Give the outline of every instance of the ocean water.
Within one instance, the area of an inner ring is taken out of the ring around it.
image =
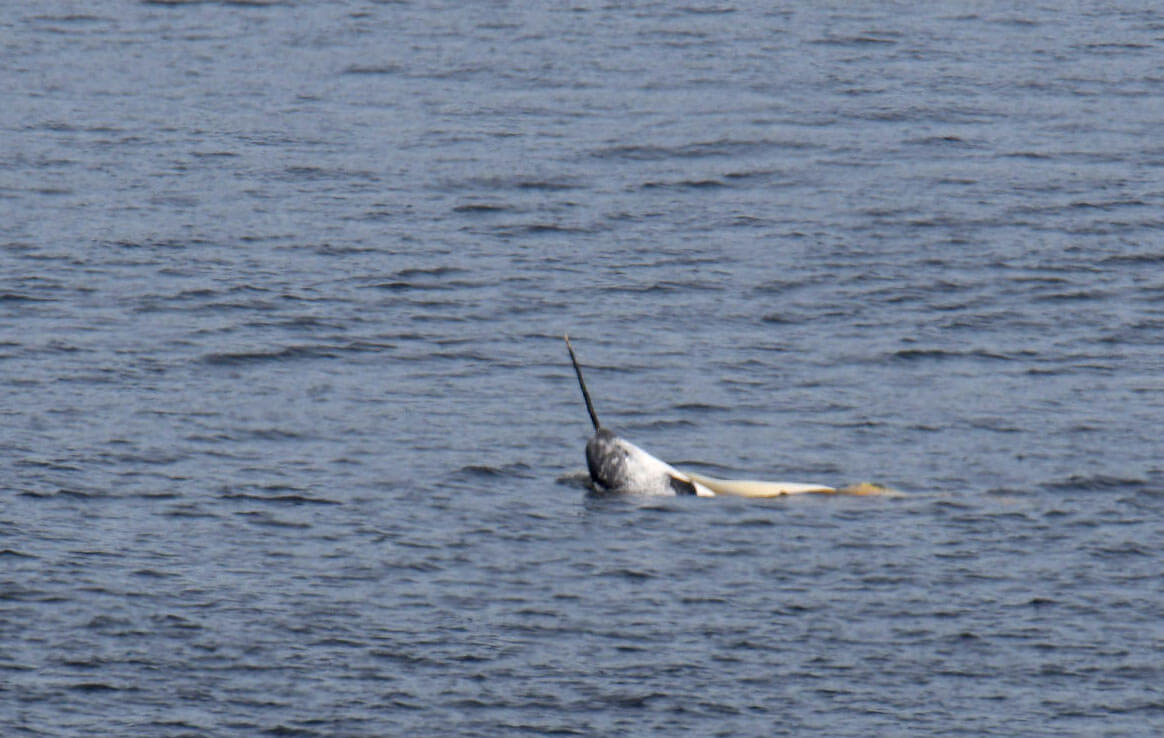
[[[1161,418],[1164,413],[1164,142],[1164,13],[1151,3],[1020,6],[1003,3],[759,3],[69,2],[8,3],[0,22],[0,732],[7,736],[1011,735],[1155,735],[1164,732]],[[589,496],[580,480],[590,425],[560,336],[571,333],[602,421],[663,459],[712,474],[841,484],[871,479],[908,493],[904,498],[612,499]]]

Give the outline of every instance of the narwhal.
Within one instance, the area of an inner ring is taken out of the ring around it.
[[[586,457],[591,483],[595,490],[603,493],[671,496],[675,495],[769,497],[809,493],[870,495],[875,494],[895,494],[892,490],[874,484],[864,483],[838,489],[820,484],[721,479],[678,470],[601,425],[598,419],[577,358],[568,336],[564,336],[566,344],[595,433],[586,444]]]

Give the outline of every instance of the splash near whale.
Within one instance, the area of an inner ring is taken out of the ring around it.
[[[592,488],[599,493],[642,495],[688,495],[712,497],[719,495],[765,498],[802,494],[899,495],[896,491],[872,483],[862,483],[839,488],[819,484],[738,479],[722,479],[678,470],[601,425],[596,413],[575,352],[568,336],[564,336],[565,341],[594,431],[586,446],[586,459]]]

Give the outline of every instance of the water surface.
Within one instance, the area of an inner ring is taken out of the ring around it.
[[[569,5],[122,1],[87,10],[62,1],[12,8],[0,23],[0,417],[0,726],[5,735],[717,735],[1148,735],[1164,729],[1159,440],[1162,306],[1162,16],[1154,7],[864,4]],[[589,425],[561,339],[573,335],[602,421],[667,461],[717,474],[840,484],[871,479],[911,493],[905,499],[619,500],[589,498],[576,482]]]

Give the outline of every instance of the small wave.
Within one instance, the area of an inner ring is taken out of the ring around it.
[[[109,20],[107,17],[95,15],[79,13],[69,13],[71,14],[53,15],[48,14],[33,16],[29,19],[38,22],[57,23],[68,23],[97,22]]]
[[[194,151],[190,154],[196,158],[208,158],[212,159],[219,158],[233,158],[241,156],[239,153],[231,151],[211,151]]]
[[[946,148],[975,149],[982,148],[983,144],[968,141],[956,135],[937,135],[935,136],[920,136],[915,138],[907,139],[906,143],[914,145],[948,147]]]
[[[378,253],[378,249],[370,246],[364,246],[326,243],[322,243],[312,249],[317,254],[327,256],[336,256],[340,257],[371,253]]]
[[[220,495],[220,499],[227,500],[254,501],[268,503],[288,505],[342,505],[340,501],[296,494],[266,495],[246,493],[227,493]]]
[[[144,569],[133,570],[132,575],[149,579],[167,579],[175,576],[174,574],[167,572],[160,571],[155,569],[146,568]]]
[[[718,188],[730,186],[726,183],[717,179],[700,179],[696,180],[683,180],[672,182],[647,182],[642,185],[642,189],[646,190],[655,189],[699,189],[701,190]]]
[[[1123,199],[1097,202],[1085,201],[1076,201],[1071,203],[1067,209],[1082,210],[1092,209],[1104,211],[1110,211],[1125,207],[1140,207],[1147,206],[1149,203],[1137,198],[1131,199]]]
[[[1001,353],[981,349],[965,351],[952,351],[941,349],[904,349],[893,352],[892,357],[906,361],[927,360],[970,359],[985,359],[997,361],[1012,361],[1014,357]]]
[[[269,7],[286,5],[288,0],[141,0],[142,4],[174,7],[188,5],[220,5],[228,7]]]
[[[1055,303],[1093,300],[1097,301],[1106,300],[1110,295],[1107,291],[1103,290],[1089,289],[1080,289],[1068,291],[1055,292],[1032,296],[1031,299],[1037,302],[1048,302]]]
[[[109,692],[122,691],[121,687],[116,686],[100,682],[85,682],[76,684],[68,685],[69,690],[87,693]]]
[[[456,206],[452,208],[453,212],[471,214],[489,214],[510,211],[514,209],[504,205],[498,205],[483,203],[467,203],[465,204]]]
[[[622,578],[636,581],[656,578],[659,574],[641,569],[634,569],[627,567],[604,572],[604,574],[618,578]]]
[[[172,518],[209,519],[213,519],[219,517],[216,514],[203,510],[195,504],[184,504],[175,506],[161,513],[162,516]]]
[[[889,38],[884,35],[861,34],[850,36],[835,36],[831,35],[810,41],[811,44],[816,45],[852,47],[875,46],[887,46],[896,45],[900,42],[894,38]]]
[[[1158,264],[1164,261],[1164,253],[1160,252],[1142,252],[1138,253],[1113,255],[1100,260],[1101,265],[1107,264],[1120,265],[1134,265],[1132,266]]]
[[[997,155],[1001,158],[1014,158],[1034,160],[1049,160],[1054,158],[1054,156],[1046,153],[1029,151],[1020,151],[1016,152],[1009,152]]]
[[[557,223],[530,223],[526,224],[499,227],[491,231],[495,236],[508,237],[532,236],[550,234],[591,234],[596,232],[593,227],[565,225]]]
[[[688,412],[699,412],[701,413],[726,411],[732,409],[727,406],[698,402],[685,402],[673,406],[673,409]]]
[[[795,315],[788,313],[768,313],[760,317],[761,322],[771,324],[781,324],[792,325],[805,322],[807,318],[803,315]]]
[[[579,189],[581,185],[567,178],[545,179],[519,175],[510,177],[497,176],[493,177],[470,177],[463,180],[448,181],[444,184],[451,190],[481,190],[493,193],[509,191],[561,192]]]
[[[728,5],[711,5],[709,6],[683,6],[676,8],[680,12],[695,15],[725,15],[737,12],[736,6]]]
[[[753,170],[734,171],[724,174],[725,179],[736,182],[756,181],[769,182],[786,182],[789,176],[786,172],[776,169],[757,169]]]
[[[367,647],[367,642],[337,637],[326,637],[311,642],[308,646],[317,647],[361,648],[362,649]]]
[[[441,277],[456,274],[462,274],[468,272],[465,268],[443,265],[439,265],[434,267],[410,267],[399,270],[394,273],[394,277],[401,279],[407,279],[426,276],[435,277]]]
[[[534,478],[531,467],[521,461],[509,464],[500,466],[484,465],[468,465],[460,468],[454,473],[455,477],[477,479],[509,477]]]
[[[343,74],[352,75],[391,75],[398,74],[404,71],[403,65],[388,63],[390,64],[372,65],[353,65],[349,66],[342,71]]]
[[[26,457],[15,461],[15,466],[41,468],[56,471],[81,471],[81,467],[71,463],[54,459],[37,457]]]
[[[99,614],[89,620],[84,627],[89,630],[123,632],[123,630],[132,625],[132,621],[125,617],[103,614]],[[112,594],[110,591],[103,588],[96,588],[88,591],[98,594]]]
[[[210,244],[202,239],[192,239],[188,241],[172,240],[150,240],[138,241],[124,240],[106,241],[108,245],[121,249],[131,250],[158,251],[181,251],[193,246],[205,246]]]
[[[1082,48],[1087,50],[1107,53],[1127,51],[1141,51],[1154,48],[1154,45],[1150,44],[1131,42],[1095,42],[1093,43],[1082,44]]]
[[[1145,479],[1137,477],[1120,477],[1097,474],[1095,475],[1074,475],[1042,485],[1043,490],[1054,492],[1079,491],[1098,492],[1116,490],[1126,490],[1130,488],[1140,488],[1147,484]]]
[[[249,429],[244,434],[248,437],[259,440],[279,441],[290,440],[298,440],[307,437],[300,432],[281,429],[282,428],[255,428]]]
[[[417,290],[447,290],[458,286],[448,281],[449,276],[464,274],[468,271],[456,266],[438,265],[433,267],[411,267],[398,270],[385,279],[367,284],[367,288],[392,291]]]
[[[389,291],[430,290],[448,290],[453,288],[452,284],[442,283],[421,283],[404,280],[393,280],[370,285],[370,288]]]
[[[694,290],[707,291],[723,291],[728,289],[721,284],[713,282],[673,281],[662,281],[646,284],[612,284],[599,288],[599,291],[609,293],[662,293],[681,292]]]
[[[301,345],[266,351],[216,352],[208,354],[201,358],[202,363],[218,366],[230,366],[275,361],[327,358],[332,359],[338,356],[333,350],[317,346],[311,346]]]
[[[675,158],[682,159],[747,156],[771,148],[787,148],[788,145],[777,141],[761,140],[742,140],[724,139],[716,141],[698,142],[674,146],[646,145],[621,145],[602,148],[595,151],[593,156],[603,159],[624,159],[634,161],[655,161]],[[797,143],[792,147],[800,147]]]
[[[777,522],[771,518],[746,518],[726,524],[732,527],[749,528],[758,527],[767,528],[776,526]]]
[[[1107,544],[1094,547],[1092,550],[1097,554],[1104,557],[1133,557],[1154,558],[1156,554],[1156,550],[1154,548],[1142,545],[1129,541]]]
[[[52,301],[52,297],[43,297],[35,296],[23,293],[13,292],[0,292],[0,303],[10,302],[14,303],[19,302],[45,302]]]
[[[691,428],[698,427],[698,423],[688,418],[679,418],[677,419],[659,419],[644,423],[628,424],[627,428],[632,428],[638,430],[659,430],[673,428]]]
[[[71,489],[61,488],[54,492],[41,492],[33,490],[26,490],[21,492],[20,496],[28,498],[39,499],[68,498],[83,500],[93,500],[105,498],[107,495],[100,493]]]
[[[247,511],[238,513],[241,517],[245,518],[254,525],[263,527],[291,529],[308,529],[312,527],[310,523],[284,520],[273,517],[267,513],[254,511]]]

